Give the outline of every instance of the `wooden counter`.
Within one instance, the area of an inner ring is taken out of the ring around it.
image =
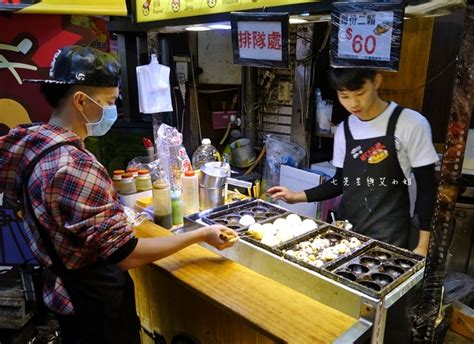
[[[156,262],[152,265],[131,271],[136,287],[137,308],[144,328],[164,336],[169,344],[175,335],[182,332],[190,334],[200,343],[278,343],[282,342],[295,343],[330,343],[353,325],[357,320],[350,317],[234,262],[220,256],[198,245],[193,245],[169,257]],[[137,237],[152,237],[172,235],[169,231],[147,221],[137,228]],[[143,343],[151,342],[143,336]]]

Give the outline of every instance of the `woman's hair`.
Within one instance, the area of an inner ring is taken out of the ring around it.
[[[343,90],[353,91],[361,89],[367,80],[374,81],[375,76],[378,72],[376,70],[355,68],[331,68],[329,72],[329,80],[333,88],[338,91],[345,91]]]

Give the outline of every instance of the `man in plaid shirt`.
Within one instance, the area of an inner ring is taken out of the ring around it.
[[[64,343],[137,343],[139,326],[136,315],[132,282],[126,270],[147,264],[174,253],[194,243],[205,241],[221,250],[232,245],[237,237],[235,232],[222,226],[205,227],[189,233],[162,238],[135,239],[106,170],[84,146],[83,138],[104,135],[116,120],[117,112],[114,104],[117,97],[121,66],[111,55],[89,47],[69,46],[59,50],[53,58],[49,80],[24,80],[42,83],[42,93],[53,108],[50,123],[19,126],[0,139],[0,190],[7,198],[20,203],[25,214],[25,229],[30,246],[35,256],[46,269],[43,296],[45,304],[57,314]],[[222,232],[235,238],[229,241],[220,239]]]

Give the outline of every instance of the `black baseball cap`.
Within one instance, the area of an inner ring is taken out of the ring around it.
[[[25,82],[58,84],[81,85],[103,87],[117,87],[120,82],[120,64],[114,56],[110,54],[94,48],[75,45],[77,46],[66,46],[58,50],[54,55],[49,73],[50,79],[24,79]]]

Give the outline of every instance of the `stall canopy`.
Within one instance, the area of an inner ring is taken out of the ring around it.
[[[321,1],[317,0],[231,0],[227,1],[209,0],[173,0],[163,1],[141,0],[135,0],[136,22],[146,22],[181,18],[216,14],[233,12],[234,11],[242,11],[291,5],[300,4],[317,3]]]
[[[0,11],[8,11],[25,14],[57,14],[80,15],[96,15],[119,16],[127,16],[127,9],[125,0],[97,0],[93,1],[87,0],[73,0],[69,1],[57,0],[0,0]]]

